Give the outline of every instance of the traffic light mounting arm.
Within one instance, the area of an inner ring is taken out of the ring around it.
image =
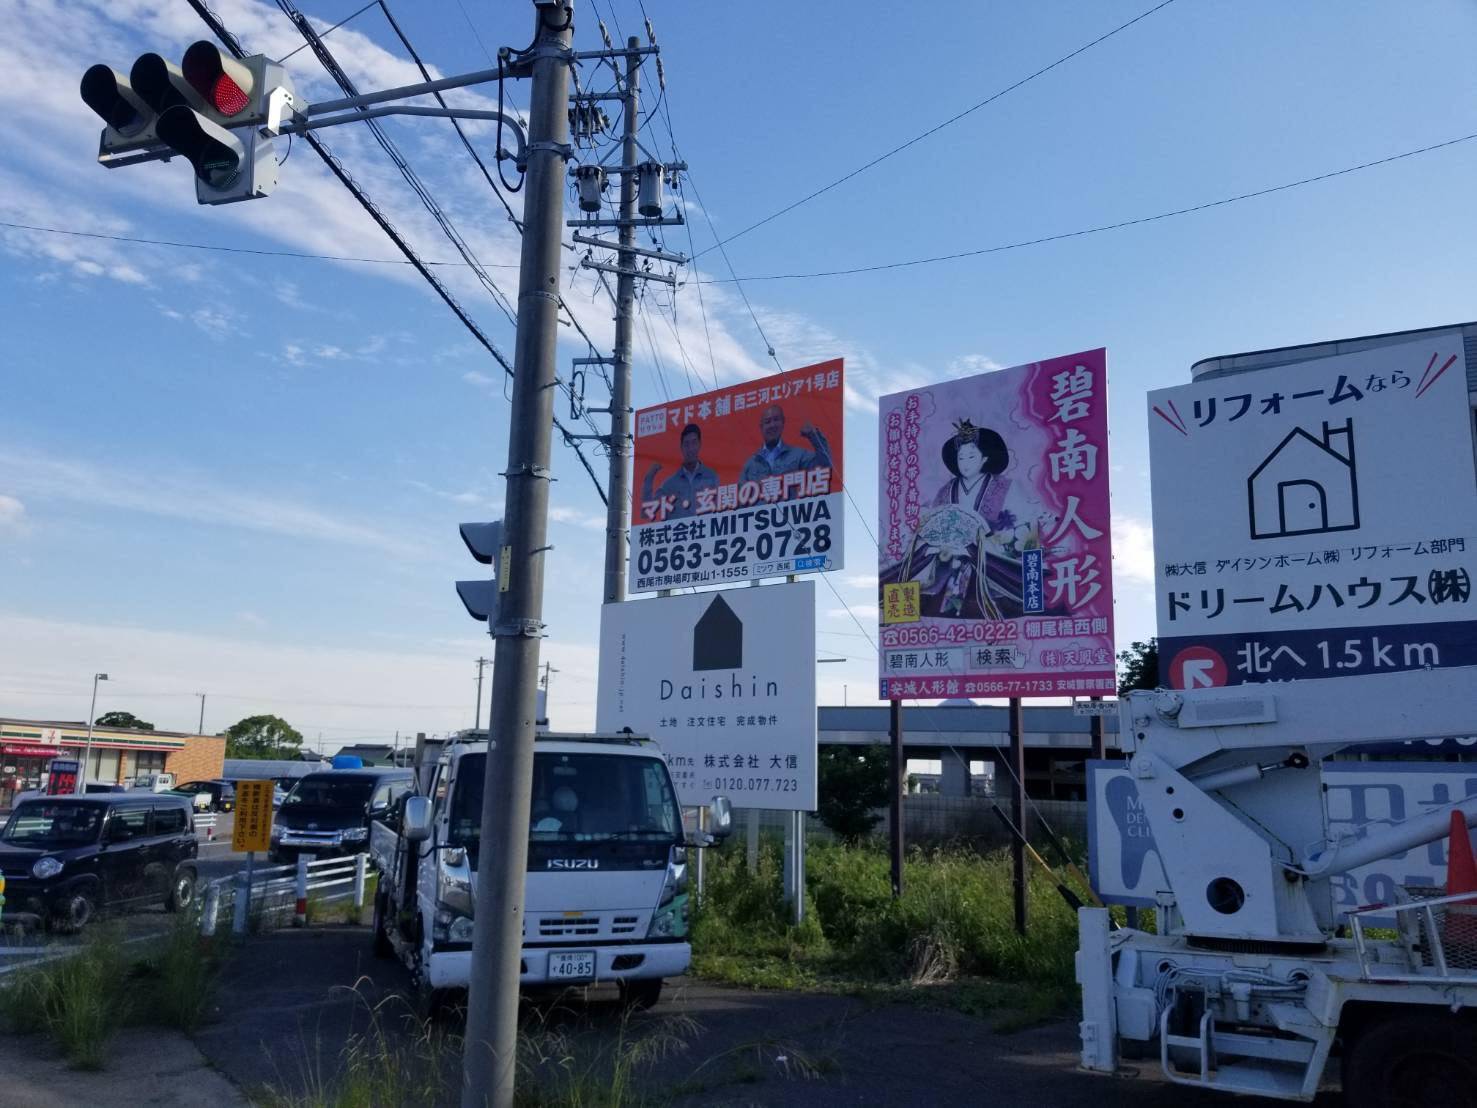
[[[262,79],[269,86],[263,116],[252,123],[266,136],[288,135],[392,115],[499,121],[513,134],[516,150],[512,153],[499,149],[498,158],[511,157],[520,170],[526,165],[527,141],[522,122],[511,114],[493,110],[429,107],[387,103],[441,91],[485,83],[513,75],[510,70],[487,70],[314,104],[299,103],[280,68],[262,58],[242,59],[247,67],[259,62],[278,69],[276,75],[264,69]],[[122,148],[116,134],[105,128],[100,141],[99,163],[111,168],[173,158],[177,152],[158,142]]]

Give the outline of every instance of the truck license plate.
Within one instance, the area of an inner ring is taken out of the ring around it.
[[[566,980],[593,979],[595,975],[595,952],[591,951],[550,954],[548,975],[551,979]]]

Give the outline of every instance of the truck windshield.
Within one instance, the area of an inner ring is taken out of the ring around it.
[[[283,808],[294,806],[341,809],[362,809],[367,806],[373,787],[373,782],[360,778],[348,778],[340,779],[305,777],[300,779],[283,801]]]
[[[6,843],[25,846],[82,846],[97,840],[103,809],[100,805],[84,804],[66,804],[38,800],[24,802],[17,807],[6,824],[0,840]]]
[[[682,832],[681,816],[664,762],[655,757],[584,753],[539,753],[535,755],[530,828],[530,844],[625,841],[669,844],[680,840]],[[460,759],[452,798],[449,841],[453,845],[476,847],[480,833],[485,756],[477,753]]]

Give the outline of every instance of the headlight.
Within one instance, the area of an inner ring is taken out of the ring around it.
[[[42,857],[32,867],[32,877],[43,880],[53,877],[60,873],[64,868],[62,863],[53,857]]]
[[[272,824],[270,831],[270,837],[272,841],[277,841],[281,839],[283,832],[282,826],[275,823]]]
[[[347,828],[342,833],[342,839],[346,842],[358,842],[365,841],[368,837],[369,833],[367,828],[360,827],[356,828]]]
[[[437,912],[433,922],[433,940],[439,942],[469,943],[473,941],[474,923],[470,917],[442,910]]]

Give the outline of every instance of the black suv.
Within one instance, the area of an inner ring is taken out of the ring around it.
[[[271,861],[282,863],[295,862],[299,853],[318,858],[367,852],[371,822],[393,820],[397,801],[413,788],[414,776],[410,769],[364,767],[313,772],[298,779],[276,813],[272,829]]]
[[[176,786],[172,791],[192,796],[204,793],[210,794],[211,798],[209,810],[217,812],[232,812],[235,806],[235,788],[233,782],[218,779],[214,780],[196,781]]]
[[[0,834],[0,870],[6,879],[4,918],[28,917],[66,931],[77,931],[102,910],[163,903],[172,912],[189,906],[194,901],[197,879],[195,859],[198,853],[189,798],[167,794],[120,794],[44,797],[23,801],[13,810]]]

